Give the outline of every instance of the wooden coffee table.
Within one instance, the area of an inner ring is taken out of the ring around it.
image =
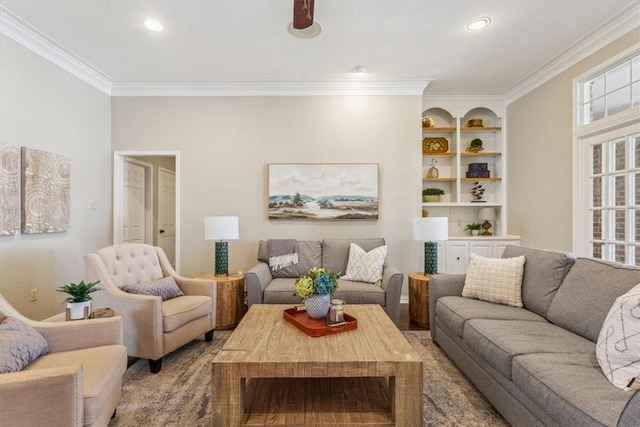
[[[345,312],[357,318],[358,326],[355,330],[319,337],[310,337],[283,318],[283,311],[292,305],[253,305],[212,362],[212,409],[214,426],[263,425],[332,425],[422,426],[423,395],[422,360],[379,305],[345,305]]]

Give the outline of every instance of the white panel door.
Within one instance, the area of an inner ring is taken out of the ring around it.
[[[175,178],[175,172],[170,171],[159,167],[158,172],[158,246],[162,248],[171,264],[175,269],[175,232],[176,226],[175,221],[176,217],[175,212],[175,201],[176,197]]]
[[[124,170],[123,177],[123,217],[121,235],[123,244],[132,242],[139,243],[145,243],[146,218],[145,213],[146,188],[145,181],[145,169],[141,166],[129,162],[125,160],[123,166]]]

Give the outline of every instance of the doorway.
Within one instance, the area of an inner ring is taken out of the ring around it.
[[[179,152],[173,151],[114,151],[114,199],[113,244],[136,241],[162,247],[175,270],[179,272],[180,258],[179,202],[180,198],[180,171]]]

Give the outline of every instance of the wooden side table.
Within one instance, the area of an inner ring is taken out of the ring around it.
[[[426,328],[430,328],[429,321],[429,276],[419,272],[409,273],[408,279],[409,283],[409,312],[410,320],[418,325]]]
[[[218,330],[234,328],[240,321],[246,312],[246,308],[244,304],[245,296],[245,283],[243,274],[232,274],[225,276],[217,276],[211,273],[197,276],[198,279],[214,280],[217,282],[216,311],[216,329]]]

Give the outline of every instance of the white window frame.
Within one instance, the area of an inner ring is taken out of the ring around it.
[[[572,202],[573,210],[573,225],[572,236],[573,251],[582,256],[591,256],[592,252],[591,239],[592,232],[591,187],[590,179],[593,169],[591,151],[594,143],[616,139],[640,132],[640,107],[634,107],[589,123],[582,125],[582,85],[605,71],[614,67],[626,58],[630,58],[640,53],[640,44],[639,43],[573,80],[573,198]],[[603,251],[602,259],[610,259],[615,254],[611,251]],[[602,229],[613,226],[612,219]],[[628,154],[634,147],[627,147]],[[603,161],[608,157],[603,152]],[[627,262],[631,255],[627,252]]]

